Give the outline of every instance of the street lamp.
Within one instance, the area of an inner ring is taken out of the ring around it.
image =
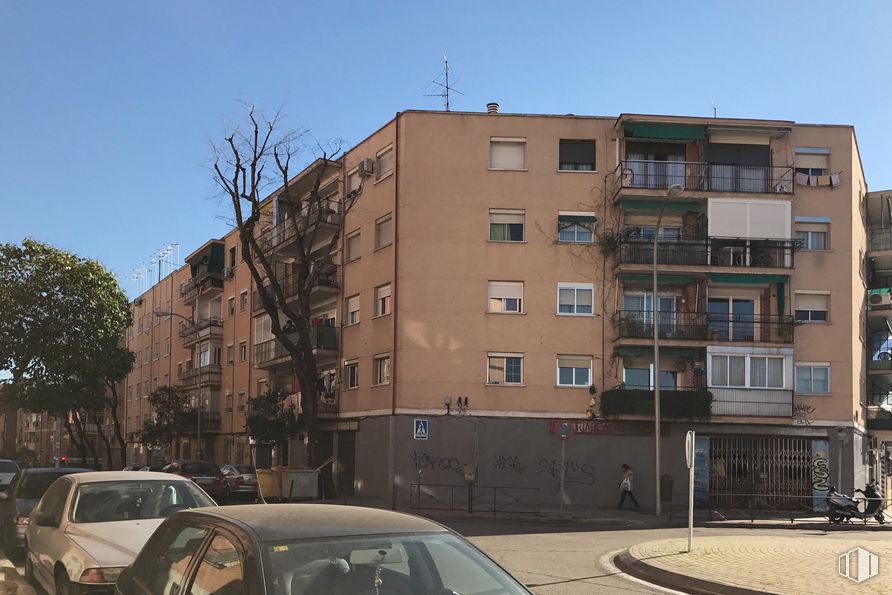
[[[660,383],[658,300],[658,248],[661,222],[668,200],[678,198],[685,188],[680,184],[672,184],[668,189],[666,195],[663,199],[657,220],[654,236],[653,255],[653,286],[652,293],[654,384],[655,449],[655,491],[656,501],[655,512],[656,516],[661,516],[661,468],[660,427],[661,418],[660,413]]]

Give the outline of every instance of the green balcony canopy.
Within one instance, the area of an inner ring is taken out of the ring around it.
[[[684,284],[699,282],[699,277],[692,275],[679,275],[658,273],[658,284]],[[653,283],[653,278],[652,274],[641,274],[624,273],[616,275],[616,279],[626,283]]]
[[[783,275],[747,274],[725,273],[709,273],[709,280],[717,283],[750,284],[785,283],[789,281],[789,275]]]
[[[667,201],[663,200],[647,201],[623,200],[619,202],[619,207],[624,210],[639,210],[658,211],[665,205],[666,212],[703,212],[705,209],[705,204],[691,201]],[[665,194],[664,190],[659,191]]]
[[[704,139],[706,135],[706,127],[702,125],[678,124],[654,123],[646,123],[639,122],[635,123],[625,123],[624,128],[626,138],[647,138],[681,140],[697,140]]]
[[[700,348],[692,347],[660,346],[660,353],[669,357],[687,357],[697,359],[704,357],[704,349]],[[635,357],[645,357],[653,354],[653,346],[619,346],[614,349],[614,354],[618,356]]]

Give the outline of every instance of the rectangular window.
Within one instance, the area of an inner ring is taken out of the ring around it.
[[[523,304],[523,282],[490,281],[488,284],[488,312],[503,313],[521,313]]]
[[[499,170],[524,170],[526,166],[525,159],[525,153],[526,139],[522,138],[515,138],[493,137],[490,140],[490,163],[489,168]]]
[[[711,379],[710,386],[721,387],[746,387],[746,356],[726,355],[713,354],[711,357]]]
[[[271,340],[274,337],[271,330],[272,324],[271,319],[267,314],[256,318],[254,318],[253,341],[255,345],[261,343]]]
[[[829,165],[830,149],[819,147],[795,147],[795,172],[813,176],[826,175],[829,170]]]
[[[594,238],[594,233],[596,222],[595,214],[581,213],[568,213],[560,212],[558,218],[558,241],[562,243],[592,243]]]
[[[557,313],[567,315],[593,315],[593,284],[558,284],[558,304]]]
[[[226,359],[228,365],[229,363],[230,365],[234,363],[234,353],[235,349],[233,344],[231,344],[227,346],[227,355]]]
[[[582,140],[572,139],[560,139],[559,144],[559,170],[564,171],[596,171],[596,164],[595,140],[591,139]]]
[[[245,362],[247,359],[247,342],[242,340],[239,344],[239,362]]]
[[[389,214],[376,221],[375,226],[375,248],[378,249],[390,245],[393,241],[392,216]]]
[[[785,384],[784,379],[784,358],[780,357],[772,357],[750,356],[750,386],[758,388],[774,388],[783,389]]]
[[[376,180],[382,179],[391,173],[394,168],[394,156],[393,147],[391,146],[377,153],[376,158]]]
[[[346,325],[350,325],[357,324],[360,319],[360,295],[354,295],[346,299]]]
[[[795,297],[795,319],[799,322],[827,322],[829,319],[829,306],[830,294],[809,294],[796,292]]]
[[[164,340],[164,355],[169,357],[171,349],[171,344],[170,339],[171,338],[167,337]]]
[[[392,306],[391,289],[391,285],[389,284],[375,288],[375,316],[382,316],[390,314]]]
[[[240,293],[239,300],[239,311],[242,312],[246,311],[248,304],[248,291],[244,290]]]
[[[236,247],[231,247],[229,250],[229,267],[234,269],[237,264],[236,257],[237,259],[237,252]]]
[[[354,261],[360,257],[360,232],[357,231],[347,236],[346,241],[346,248],[345,252],[346,262]]]
[[[238,393],[238,411],[245,411],[246,395],[247,397],[246,392],[242,391]]]
[[[795,239],[802,243],[802,250],[812,251],[829,250],[829,223],[796,223],[795,228]]]
[[[228,313],[230,318],[235,316],[236,311],[235,304],[235,297],[232,297],[228,298]]]
[[[512,210],[490,209],[489,214],[489,241],[524,242],[524,221],[525,215],[523,210]]]
[[[826,364],[797,364],[795,367],[795,389],[798,394],[830,394],[829,378],[830,366]]]
[[[557,355],[557,384],[560,386],[567,386],[586,387],[590,385],[592,361],[591,356],[581,356]]]
[[[178,361],[177,366],[177,379],[181,379],[183,375],[183,363]]]
[[[375,356],[373,360],[373,385],[389,384],[391,378],[390,365],[390,355],[383,355],[381,356]]]
[[[359,171],[359,167],[357,167],[348,172],[346,180],[347,192],[350,192],[356,190],[360,187],[361,183],[361,176]]]
[[[523,380],[522,370],[523,355],[519,354],[490,353],[488,356],[488,364],[487,383],[497,385],[505,384],[508,385],[521,385]]]
[[[344,381],[346,389],[353,389],[358,388],[359,384],[358,373],[358,361],[350,361],[344,363]]]

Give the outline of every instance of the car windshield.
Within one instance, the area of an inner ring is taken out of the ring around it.
[[[17,497],[21,499],[40,499],[52,483],[61,476],[66,475],[66,473],[25,473],[18,491]]]
[[[20,470],[18,465],[12,461],[0,461],[0,473],[8,474],[9,473],[16,473]]]
[[[235,466],[235,469],[241,474],[255,474],[255,468],[250,466]]]
[[[186,474],[201,476],[216,476],[220,473],[216,465],[209,463],[183,463],[181,466],[181,471]]]
[[[529,593],[503,570],[468,543],[449,533],[346,537],[269,543],[265,544],[269,573],[267,578],[268,590],[273,595],[307,595],[321,593],[376,593],[376,574],[380,580],[380,593],[458,593],[462,595],[512,595]]]
[[[214,506],[214,502],[190,481],[129,481],[92,483],[79,486],[73,501],[71,513],[71,523],[89,523],[123,521],[127,520],[164,518],[182,509]]]

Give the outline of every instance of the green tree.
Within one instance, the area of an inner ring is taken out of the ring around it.
[[[297,436],[304,428],[298,419],[294,405],[286,401],[286,396],[279,392],[271,390],[262,395],[249,399],[249,413],[246,419],[246,428],[249,435],[260,445],[284,448],[290,440]]]
[[[151,449],[169,447],[193,426],[195,421],[195,412],[191,405],[191,394],[179,387],[163,386],[158,388],[149,395],[148,399],[155,412],[154,420],[143,423],[141,434],[141,441]]]

